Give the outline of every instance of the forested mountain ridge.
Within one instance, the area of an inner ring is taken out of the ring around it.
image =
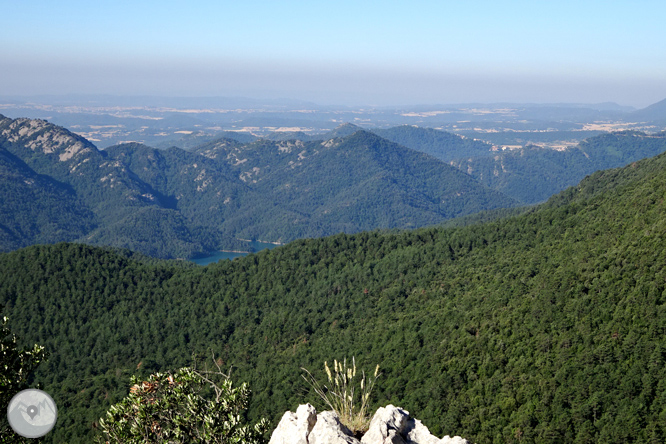
[[[376,128],[368,130],[388,140],[417,151],[425,153],[456,167],[490,188],[508,195],[524,204],[540,203],[569,186],[575,185],[587,175],[599,170],[624,166],[628,163],[666,151],[666,138],[661,134],[649,134],[633,131],[609,133],[591,137],[575,146],[560,150],[532,145],[510,150],[500,150],[486,142],[467,138],[445,131],[408,125],[403,125],[385,129]],[[292,139],[307,140],[326,139],[332,132],[325,135],[292,135]],[[344,134],[361,128],[347,123],[334,130]],[[281,134],[278,140],[289,140],[290,134]],[[654,104],[656,109],[662,104]]]
[[[241,236],[262,238],[279,235],[276,229],[260,219],[265,212],[264,208],[275,208],[289,211],[283,218],[295,235],[290,238],[320,236],[340,231],[352,232],[377,228],[408,228],[437,223],[445,219],[486,209],[515,205],[513,201],[480,187],[466,175],[443,163],[421,153],[405,148],[365,131],[355,131],[352,135],[323,141],[304,142],[299,140],[279,141],[261,140],[244,146],[226,140],[205,145],[194,151],[210,158],[225,160],[243,182],[262,196],[270,196],[271,202],[257,202],[252,213],[240,213],[236,219]],[[242,228],[248,220],[256,221],[253,226]]]
[[[126,169],[119,165],[85,139],[57,126],[42,120],[18,119],[13,120],[0,116],[0,145],[22,160],[37,173],[49,176],[74,188],[81,200],[94,209],[97,214],[114,219],[121,217],[132,211],[132,206],[161,205],[150,187]],[[107,207],[120,199],[124,201],[122,206]]]
[[[150,185],[163,199],[165,207],[177,210],[189,219],[198,221],[202,225],[210,227],[218,226],[240,208],[244,195],[251,191],[242,181],[239,181],[235,171],[225,162],[219,162],[204,156],[176,148],[161,150],[133,143],[109,147],[104,151],[110,157],[133,173],[143,182]]]
[[[437,223],[450,218],[482,210],[515,205],[513,201],[501,195],[479,187],[475,181],[448,165],[385,140],[369,132],[358,131],[350,136],[314,142],[261,140],[246,145],[227,139],[221,139],[207,143],[189,153],[178,149],[163,151],[135,145],[123,145],[106,149],[108,155],[120,162],[161,193],[174,196],[179,210],[189,218],[243,238],[289,241],[301,237],[317,237],[339,232],[354,232],[376,228],[408,228]],[[187,185],[198,181],[196,189]]]
[[[399,404],[424,421],[435,434],[456,433],[478,443],[607,443],[662,442],[666,437],[666,252],[666,154],[618,169],[596,173],[527,214],[457,229],[429,228],[400,233],[369,232],[296,241],[286,246],[229,262],[185,270],[166,263],[143,264],[108,251],[80,245],[37,246],[0,255],[0,301],[14,331],[28,343],[41,343],[51,352],[51,359],[38,370],[37,378],[59,403],[62,421],[51,434],[55,442],[83,442],[93,431],[91,425],[107,406],[127,393],[127,375],[190,364],[192,352],[215,355],[234,367],[233,380],[249,382],[254,394],[249,414],[277,420],[283,412],[305,401],[312,402],[298,371],[303,366],[321,376],[321,362],[355,355],[360,368],[368,369],[379,363],[383,374],[375,388],[373,405]]]
[[[242,249],[239,238],[283,242],[302,237],[312,237],[380,228],[413,228],[437,223],[450,218],[483,210],[515,205],[515,201],[485,187],[445,163],[361,131],[344,137],[315,142],[262,140],[247,144],[228,139],[216,139],[189,152],[176,148],[160,150],[134,143],[115,146],[101,152],[88,141],[46,121],[0,117],[0,145],[36,174],[51,178],[66,187],[71,198],[53,201],[37,196],[6,203],[0,248],[5,251],[28,245],[38,238],[41,242],[74,241],[127,248],[158,257],[188,257],[219,249]],[[62,207],[64,215],[71,213],[72,201],[84,219],[69,231],[63,226],[56,232],[45,221],[55,208]],[[37,221],[25,236],[16,227],[29,216]],[[0,182],[13,180],[10,172],[0,177]],[[351,125],[339,130],[344,134],[357,128]],[[18,190],[15,185],[2,185],[8,189]],[[42,192],[42,188],[33,188],[33,194]]]
[[[577,183],[585,176],[599,170],[622,166],[634,161],[659,154],[666,151],[666,136],[662,134],[650,134],[634,131],[624,131],[591,137],[575,146],[561,151],[535,146],[529,146],[519,149],[495,152],[490,156],[482,156],[452,161],[449,163],[468,173],[486,186],[508,195],[523,203],[530,204],[544,201],[554,194]]]

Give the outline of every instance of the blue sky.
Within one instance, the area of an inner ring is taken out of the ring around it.
[[[0,1],[0,95],[99,93],[122,95],[235,96],[264,98],[287,97],[327,104],[398,104],[488,102],[614,102],[641,107],[666,98],[666,4],[663,0],[605,1],[356,1],[138,1]]]

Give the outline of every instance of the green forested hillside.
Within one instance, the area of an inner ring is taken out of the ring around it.
[[[189,230],[194,226],[206,227],[208,233],[222,232],[225,221],[237,213],[241,207],[251,205],[254,200],[253,191],[238,178],[238,173],[225,162],[175,148],[160,150],[138,144],[124,144],[107,148],[107,155],[132,172],[143,182],[149,185],[161,199],[167,209],[175,210]],[[222,139],[235,147],[238,143],[226,139]],[[227,238],[233,239],[233,235],[227,232]],[[222,144],[219,139],[215,144]],[[209,242],[214,246],[217,242]]]
[[[515,202],[498,193],[491,193],[480,187],[468,176],[443,163],[421,153],[407,149],[368,132],[360,131],[346,137],[322,142],[260,142],[231,151],[225,148],[223,155],[237,160],[235,167],[251,188],[263,196],[270,196],[270,202],[263,203],[263,208],[271,208],[271,212],[284,211],[281,217],[267,218],[262,207],[254,206],[244,212],[240,212],[229,223],[236,224],[242,237],[259,238],[275,238],[280,235],[281,224],[289,225],[292,236],[284,240],[325,235],[338,232],[353,232],[378,228],[409,228],[438,223],[446,219],[487,209],[512,206]]]
[[[634,161],[655,155],[666,151],[666,138],[661,134],[649,134],[633,131],[621,132],[601,135],[587,139],[574,147],[561,151],[535,146],[528,146],[521,149],[499,152],[491,156],[483,156],[474,158],[457,160],[451,163],[471,175],[486,186],[506,194],[524,203],[530,204],[544,201],[554,194],[577,183],[585,176],[599,170],[622,166]]]
[[[0,146],[0,244],[7,249],[16,249],[37,243],[51,243],[75,240],[95,227],[95,217],[77,197],[74,191],[68,186],[49,177],[37,174],[23,162]]]
[[[53,224],[66,216],[69,224],[59,224],[58,237],[41,235],[34,239],[20,235],[18,239],[24,246],[35,242],[50,242],[63,240],[78,241],[138,249],[146,253],[160,254],[165,257],[186,256],[207,251],[201,247],[201,237],[191,236],[186,231],[196,231],[193,223],[184,230],[177,225],[171,227],[159,226],[158,221],[169,219],[184,221],[172,204],[172,199],[158,192],[134,173],[83,138],[42,120],[10,119],[0,116],[0,146],[18,161],[8,165],[1,171],[0,180],[15,190],[18,185],[14,179],[18,171],[41,179],[36,184],[47,181],[64,190],[66,199],[53,200],[44,187],[30,186],[31,195],[20,201],[16,192],[4,193],[0,198],[5,224],[17,226],[14,232],[25,227],[25,214],[32,214],[35,233],[51,233]],[[12,245],[2,242],[0,250],[6,251],[12,249]],[[212,240],[206,247],[216,248]],[[214,234],[202,236],[214,240]],[[151,218],[157,213],[162,214],[158,219]],[[142,248],[153,241],[149,249]]]
[[[62,420],[51,436],[53,442],[84,442],[93,432],[92,424],[103,410],[126,393],[129,374],[172,368],[191,363],[192,353],[216,355],[233,368],[233,380],[249,382],[254,394],[249,414],[277,420],[284,411],[306,401],[314,402],[298,373],[302,365],[320,375],[322,362],[354,355],[363,369],[380,363],[383,373],[373,394],[373,407],[391,402],[407,409],[437,434],[458,434],[478,443],[600,443],[663,442],[666,437],[666,158],[665,154],[616,170],[599,172],[524,215],[455,229],[422,229],[401,233],[372,232],[296,241],[286,246],[203,268],[183,269],[169,263],[143,263],[112,252],[79,245],[36,246],[0,255],[0,301],[14,331],[28,343],[45,344],[52,358],[38,370],[37,379],[55,397]]]

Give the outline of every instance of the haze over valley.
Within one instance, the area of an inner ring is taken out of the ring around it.
[[[25,117],[45,119],[84,137],[102,149],[118,143],[137,142],[160,148],[175,146],[186,148],[226,135],[249,141],[252,137],[289,138],[318,137],[344,123],[351,123],[365,129],[383,129],[400,125],[410,125],[441,130],[485,141],[505,150],[531,144],[557,149],[565,149],[591,136],[611,131],[632,130],[656,132],[666,129],[666,104],[662,102],[642,109],[610,103],[587,104],[581,103],[491,103],[411,105],[396,107],[321,105],[310,102],[281,99],[266,100],[222,97],[123,97],[84,95],[15,97],[0,101],[0,112],[8,117]]]

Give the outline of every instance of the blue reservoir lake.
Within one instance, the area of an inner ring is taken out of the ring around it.
[[[219,251],[212,255],[200,258],[193,259],[190,261],[203,266],[223,260],[230,260],[250,254],[248,253]],[[278,244],[256,241],[247,241],[247,249],[253,249],[255,253],[261,250],[274,248],[281,245]]]

